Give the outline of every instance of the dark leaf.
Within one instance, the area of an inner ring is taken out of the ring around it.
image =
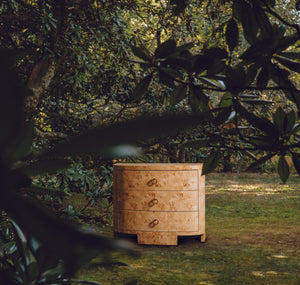
[[[233,104],[232,98],[232,94],[229,92],[225,92],[220,101],[219,106],[221,108],[231,107]]]
[[[278,131],[276,127],[266,118],[257,116],[254,114],[250,112],[245,108],[238,102],[234,100],[234,106],[237,112],[244,118],[252,125],[258,129],[262,131],[272,138],[273,136],[274,138],[278,137]]]
[[[284,156],[280,156],[278,163],[278,173],[281,180],[284,184],[286,182],[288,178],[290,173],[289,168],[289,166]]]
[[[273,153],[269,154],[260,158],[254,162],[248,167],[246,171],[248,171],[252,169],[254,169],[259,166],[261,165],[273,157],[276,154],[271,154]]]
[[[52,159],[44,159],[33,161],[26,165],[20,167],[18,170],[28,175],[29,176],[41,175],[46,174],[53,174],[60,170],[68,168],[71,166],[71,161],[67,159],[58,158],[54,158]]]
[[[178,86],[177,86],[170,95],[170,105],[173,106],[174,106],[180,102],[186,97],[187,86],[186,84],[182,84]]]
[[[240,100],[244,103],[252,106],[257,105],[262,105],[273,104],[274,102],[269,100],[255,99],[247,99],[243,100]]]
[[[266,38],[268,39],[258,40],[249,47],[240,57],[242,59],[246,61],[255,62],[262,64],[265,61],[261,61],[267,56],[269,56],[274,52],[274,48],[276,43],[273,38]]]
[[[7,205],[5,209],[8,213],[27,235],[32,236],[39,242],[43,244],[48,250],[52,251],[52,254],[63,259],[65,264],[67,273],[73,273],[84,264],[88,262],[97,255],[97,253],[110,251],[118,249],[124,249],[131,250],[129,244],[103,237],[93,232],[81,229],[76,226],[55,217],[51,215],[31,201],[19,198],[15,198],[13,202]]]
[[[34,129],[32,124],[26,123],[21,128],[18,135],[17,136],[11,143],[7,148],[6,153],[10,160],[14,162],[23,158],[30,152],[34,137]]]
[[[225,83],[226,87],[230,89],[235,88],[239,88],[245,86],[246,76],[245,70],[243,66],[241,66],[237,68],[233,68],[229,66],[227,66],[226,71],[226,78]]]
[[[293,152],[292,157],[293,163],[296,170],[299,176],[300,174],[300,154],[294,153]]]
[[[267,136],[252,136],[250,137],[246,137],[248,143],[252,144],[253,146],[261,148],[266,148],[267,146],[269,150],[271,150],[273,143],[271,138]]]
[[[204,83],[210,86],[217,88],[223,89],[224,85],[219,82],[216,82],[211,80],[206,77],[202,76],[199,76],[198,79]]]
[[[240,6],[240,11],[241,15],[240,15],[245,37],[247,41],[251,44],[255,42],[258,31],[258,23],[256,17],[256,15],[253,10],[251,6],[247,3],[243,1],[239,4]]]
[[[153,74],[149,74],[139,82],[133,91],[133,93],[130,98],[131,101],[136,102],[140,102],[140,101],[145,93],[146,93],[151,82]]]
[[[292,61],[291,61],[288,59],[282,57],[276,56],[273,57],[281,64],[285,66],[289,69],[298,73],[300,73],[300,63]]]
[[[215,117],[213,121],[215,125],[218,125],[216,126],[226,123],[232,114],[232,109],[231,107],[227,107],[218,112],[217,116]]]
[[[209,101],[207,95],[203,93],[201,87],[193,85],[191,85],[190,88],[189,99],[189,103],[193,111],[200,112],[198,111],[205,112],[210,110],[208,104]]]
[[[131,49],[134,55],[144,60],[145,61],[151,61],[151,57],[147,49],[143,47],[131,46]]]
[[[277,54],[285,58],[287,58],[295,60],[300,60],[300,52],[284,51],[286,52],[278,52]]]
[[[213,171],[218,165],[220,158],[221,160],[222,155],[220,151],[221,150],[212,150],[209,156],[205,159],[203,164],[202,175],[205,175]]]
[[[280,107],[279,107],[273,115],[273,121],[274,123],[277,127],[280,133],[283,134],[285,133],[284,123],[286,119],[286,115],[282,108]]]
[[[169,39],[160,45],[155,51],[155,57],[158,58],[164,58],[170,55],[175,51],[176,47],[176,41],[171,39]]]
[[[280,40],[276,47],[276,52],[280,52],[294,45],[299,39],[299,38],[298,34],[292,34],[294,35],[289,35],[284,37],[281,39]]]
[[[284,128],[286,133],[290,133],[293,129],[295,127],[296,117],[296,113],[292,110],[286,114],[286,116]]]
[[[67,193],[61,190],[55,189],[50,189],[45,187],[35,186],[37,185],[33,185],[25,189],[26,191],[31,192],[35,194],[42,195],[48,195],[52,197],[57,197],[62,198],[67,196]]]
[[[174,79],[174,78],[169,75],[169,74],[165,72],[160,68],[159,71],[159,79],[160,83],[161,83],[171,88],[175,88]]]
[[[246,86],[250,86],[251,82],[252,83],[256,77],[256,75],[258,71],[259,65],[255,64],[251,64],[249,68],[247,68],[246,73],[246,80],[245,84]]]
[[[44,157],[52,156],[56,157],[58,156],[79,155],[85,153],[95,153],[106,156],[109,156],[108,150],[116,146],[136,144],[140,141],[155,138],[175,135],[183,131],[194,128],[197,125],[201,124],[208,119],[208,113],[202,113],[204,114],[190,115],[169,115],[153,117],[141,117],[128,121],[115,124],[111,126],[104,126],[92,129],[70,139],[69,141],[59,144],[51,150],[50,150],[40,155]]]
[[[233,51],[235,47],[236,47],[238,43],[239,33],[238,27],[236,22],[232,17],[228,22],[225,33],[226,43],[230,51]]]
[[[295,8],[298,12],[300,9],[300,0],[297,0],[296,5],[295,3]]]
[[[6,60],[1,53],[0,58],[1,63],[0,68],[0,82],[1,90],[0,97],[1,101],[0,108],[0,128],[1,132],[0,141],[0,148],[2,152],[5,147],[10,145],[17,137],[22,127],[23,119],[23,106],[24,98],[28,91],[25,87],[21,85],[19,80],[16,76],[10,69],[10,67],[6,64]]]
[[[262,68],[257,77],[257,82],[256,84],[258,88],[265,88],[267,86],[269,79],[269,73],[267,65],[266,67],[262,67]]]
[[[262,8],[255,6],[253,10],[253,13],[254,11],[256,21],[255,22],[257,23],[260,30],[260,34],[262,37],[263,38],[269,38],[273,36],[273,28],[268,17]],[[253,22],[252,24],[254,24]]]
[[[204,50],[203,49],[203,54],[208,57],[212,58],[216,58],[223,59],[228,58],[228,51],[227,53],[226,49],[217,47],[210,47],[212,48],[208,48]]]

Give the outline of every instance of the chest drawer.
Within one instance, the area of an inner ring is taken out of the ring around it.
[[[169,170],[156,171],[154,170],[150,171],[144,170],[126,170],[122,171],[117,171],[115,177],[115,182],[118,188],[122,188],[124,190],[198,190],[198,179],[197,170],[175,170],[177,171]]]
[[[199,203],[197,203],[199,194],[198,191],[137,191],[130,191],[126,190],[128,191],[123,191],[121,195],[115,195],[114,207],[120,210],[152,211],[198,211]]]
[[[131,211],[117,211],[118,219],[118,226],[119,230],[124,231],[148,231],[157,232],[161,231],[174,232],[183,231],[187,232],[189,231],[193,232],[198,231],[199,227],[198,222],[198,212],[167,212]]]

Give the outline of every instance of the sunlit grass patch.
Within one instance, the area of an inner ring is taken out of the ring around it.
[[[162,284],[184,284],[188,285],[201,284],[217,285],[230,284],[262,284],[287,284],[300,285],[300,194],[299,179],[294,176],[284,185],[280,184],[278,177],[274,175],[255,175],[251,174],[233,175],[213,174],[206,177],[206,220],[207,242],[203,244],[192,238],[179,238],[179,246],[137,246],[142,254],[138,258],[122,254],[114,255],[113,259],[128,263],[133,269],[123,266],[118,266],[110,268],[101,268],[92,271],[84,270],[80,272],[80,276],[91,280],[89,276],[105,285],[114,284],[124,284],[136,280],[137,284],[145,285]]]

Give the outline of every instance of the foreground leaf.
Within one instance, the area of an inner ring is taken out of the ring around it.
[[[187,131],[204,122],[207,121],[210,112],[206,112],[195,115],[169,115],[158,117],[143,117],[125,122],[120,123],[107,127],[100,127],[90,130],[54,147],[54,148],[44,153],[40,154],[41,157],[50,157],[79,155],[85,153],[89,153],[102,155],[106,157],[114,157],[110,150],[117,146],[137,144],[139,141],[144,140],[175,135],[183,131]]]
[[[289,168],[289,166],[284,156],[280,156],[278,163],[278,173],[282,182],[284,183],[286,182],[288,178],[290,173]]]

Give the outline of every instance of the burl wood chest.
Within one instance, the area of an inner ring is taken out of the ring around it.
[[[132,234],[137,235],[138,244],[168,245],[177,245],[178,240],[178,236],[200,236],[201,241],[205,242],[205,177],[201,176],[202,164],[184,163],[120,163],[114,165],[114,230],[115,234]]]

